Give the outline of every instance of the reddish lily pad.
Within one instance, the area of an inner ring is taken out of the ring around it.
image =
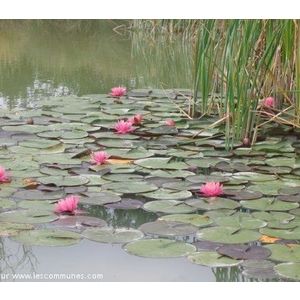
[[[223,255],[236,259],[248,260],[251,259],[265,259],[269,256],[270,256],[271,252],[270,250],[265,248],[261,246],[238,245],[225,245],[219,248],[218,247],[217,252]]]

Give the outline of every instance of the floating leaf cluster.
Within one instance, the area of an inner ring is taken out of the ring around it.
[[[218,117],[203,117],[189,121],[182,113],[188,106],[184,91],[134,90],[118,99],[105,95],[88,95],[81,97],[63,97],[36,101],[36,108],[29,110],[0,110],[0,154],[1,164],[11,175],[11,181],[0,183],[0,235],[19,243],[37,246],[67,246],[79,243],[83,238],[102,243],[122,244],[126,253],[142,257],[165,258],[186,256],[189,262],[208,267],[238,267],[243,276],[254,278],[287,278],[291,280],[300,280],[300,161],[298,157],[299,142],[295,141],[297,134],[286,127],[276,136],[271,127],[263,132],[265,140],[257,143],[253,148],[244,148],[240,141],[233,142],[234,149],[227,152],[223,134],[224,124],[212,126]],[[91,215],[80,216],[54,213],[56,203],[69,195],[79,195],[79,205]],[[127,120],[141,114],[140,122],[136,122],[134,131],[123,134],[116,134],[114,126],[118,120]],[[223,184],[223,194],[217,197],[205,197],[201,192],[201,186],[208,182],[217,182]],[[104,164],[91,164],[91,153],[104,150],[109,156]],[[130,227],[115,223],[110,216],[116,213],[131,219]],[[171,117],[175,123],[171,126],[165,124]],[[172,107],[169,98],[177,105]],[[27,124],[28,117],[34,121]]]

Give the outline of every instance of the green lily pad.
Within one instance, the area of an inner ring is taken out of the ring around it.
[[[153,191],[157,190],[159,188],[155,185],[140,181],[138,182],[127,181],[129,182],[116,182],[108,183],[102,186],[104,189],[111,190],[117,193],[131,194],[142,193]]]
[[[185,202],[187,205],[203,210],[211,210],[224,209],[228,209],[232,210],[240,207],[239,203],[235,201],[223,198],[216,197],[214,198],[205,198],[197,199],[199,198],[194,199],[190,199]]]
[[[192,253],[196,251],[196,247],[190,244],[182,242],[166,239],[141,239],[143,240],[134,241],[129,243],[124,246],[124,250],[130,254],[142,257],[155,258],[172,258],[185,256]]]
[[[287,229],[282,229],[264,228],[260,229],[260,233],[264,234],[272,237],[286,239],[300,239],[300,227],[295,227],[297,228]]]
[[[98,205],[103,205],[111,203],[115,203],[121,201],[121,197],[120,197],[117,195],[111,193],[103,192],[99,192],[97,193],[86,193],[85,196],[87,197],[80,197],[79,203],[83,204]]]
[[[0,236],[9,236],[14,235],[21,231],[26,230],[33,230],[34,228],[34,226],[30,224],[20,223],[1,222],[0,223]]]
[[[124,174],[120,173],[122,174],[107,174],[102,176],[102,178],[109,181],[120,182],[128,182],[132,180],[133,181],[143,181],[144,177],[142,175],[132,174]]]
[[[61,142],[56,140],[38,139],[34,139],[32,140],[26,140],[28,141],[19,142],[19,146],[31,148],[44,149],[56,147],[62,145],[62,143]]]
[[[254,218],[266,221],[268,222],[273,221],[281,221],[286,222],[294,219],[296,217],[293,215],[288,213],[282,212],[276,212],[270,211],[272,212],[267,212],[261,211],[263,212],[257,211],[259,212],[253,212],[252,215]]]
[[[16,206],[16,202],[12,200],[6,199],[0,199],[0,210],[2,210],[12,208]]]
[[[242,260],[236,260],[222,255],[215,251],[206,251],[202,252],[198,252],[188,255],[187,259],[192,263],[204,266],[213,267],[211,268],[218,267],[232,267],[237,266],[242,263]]]
[[[255,231],[244,229],[233,227],[210,227],[212,228],[207,228],[201,229],[197,232],[197,236],[200,240],[204,240],[208,241],[221,243],[228,244],[235,244],[246,243],[256,241],[261,237],[261,234]]]
[[[216,182],[225,183],[223,182],[227,182],[230,180],[227,178],[222,176],[208,175],[194,175],[186,177],[186,180],[193,183],[205,183],[213,181]]]
[[[77,215],[71,215],[73,216],[65,215],[61,215],[59,219],[51,223],[53,224],[50,225],[58,226],[61,228],[79,228],[102,227],[106,227],[107,223],[103,220],[98,218],[85,216]]]
[[[269,259],[277,261],[290,262],[300,262],[300,245],[294,244],[287,245],[283,244],[273,244],[264,246],[266,248],[270,250],[271,251],[271,255]]]
[[[20,200],[54,200],[61,199],[65,197],[65,193],[64,190],[55,191],[51,192],[45,192],[38,190],[19,190],[12,195],[13,198]]]
[[[55,203],[59,202],[57,201],[59,200],[46,200],[42,201],[38,200],[23,200],[25,201],[21,201],[18,203],[18,207],[26,209],[43,210],[47,210],[54,211],[55,209]]]
[[[215,219],[215,224],[222,227],[232,227],[248,229],[256,229],[261,228],[267,226],[267,222],[254,218],[249,214],[243,213],[237,213],[232,216],[227,217],[223,217]]]
[[[278,178],[274,175],[265,174],[252,172],[237,172],[239,173],[234,173],[233,178],[241,180],[248,180],[254,182],[259,182],[272,181],[277,179]]]
[[[49,211],[39,210],[13,210],[15,211],[11,211],[5,212],[0,214],[0,221],[3,222],[25,223],[33,224],[40,223],[44,223],[51,222],[59,218],[58,217],[58,216],[53,213]]]
[[[159,218],[158,220],[169,221],[174,221],[186,223],[191,224],[195,226],[202,227],[206,227],[213,223],[213,221],[209,216],[194,214],[175,214],[173,215],[166,215]]]
[[[23,231],[11,237],[12,240],[20,243],[35,246],[67,246],[76,244],[80,242],[81,238],[80,234],[74,232],[62,230],[31,230],[27,231]]]
[[[186,161],[187,164],[191,166],[195,166],[201,168],[208,168],[213,167],[220,162],[224,161],[218,158],[197,158],[195,159],[190,159]],[[225,161],[227,161],[226,159]]]
[[[193,212],[197,210],[198,209],[185,204],[183,201],[171,200],[161,200],[159,201],[151,201],[144,204],[143,208],[148,211],[153,212],[167,213],[169,214],[188,213]]]
[[[104,227],[100,228],[96,228],[86,229],[83,233],[83,237],[87,238],[87,239],[102,243],[122,244],[130,242],[136,240],[138,240],[144,237],[144,233],[139,230],[128,228],[119,228],[107,227]]]
[[[186,223],[181,222],[169,221],[154,221],[156,222],[151,222],[142,224],[139,228],[139,230],[140,230],[147,234],[161,236],[185,236],[190,235],[195,233],[198,229],[197,227]]]
[[[186,164],[182,162],[170,162],[171,158],[172,157],[168,157],[164,158],[148,158],[137,160],[133,163],[135,164],[145,168],[153,169],[157,169],[176,170],[181,170],[185,169],[187,170],[189,166]]]
[[[273,198],[263,198],[259,199],[250,201],[242,201],[240,202],[243,207],[246,208],[254,210],[271,211],[288,211],[295,208],[299,207],[299,203],[292,203],[276,200]]]
[[[62,133],[60,137],[64,139],[80,139],[88,136],[88,133],[87,132],[78,130],[79,131],[71,131]]]
[[[37,181],[45,185],[65,186],[76,186],[83,185],[89,182],[89,181],[86,177],[80,176],[70,176],[66,177],[60,176],[46,176],[48,177],[43,177],[37,178]]]
[[[282,263],[275,266],[274,269],[279,275],[285,278],[292,279],[299,281],[300,279],[300,263],[294,262],[289,262],[287,263]]]
[[[143,196],[148,198],[162,200],[178,200],[187,199],[191,197],[192,197],[192,193],[189,191],[178,191],[169,189],[161,188],[153,192],[142,193]]]

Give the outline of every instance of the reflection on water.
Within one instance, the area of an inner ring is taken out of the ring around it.
[[[118,34],[112,29],[126,21],[111,22],[104,20],[98,20],[72,30],[72,24],[67,24],[64,28],[62,21],[58,24],[49,22],[24,22],[20,24],[18,21],[0,21],[0,106],[12,108],[17,107],[33,107],[35,99],[45,99],[55,96],[94,94],[108,93],[111,87],[121,85],[126,86],[130,89],[147,87],[160,88],[162,83],[164,87],[190,87],[192,76],[191,72],[192,54],[192,43],[170,42],[151,42],[151,37],[137,32]]]
[[[107,93],[109,87],[117,85],[128,85],[133,74],[130,56],[131,46],[130,40],[126,37],[118,35],[111,30],[115,24],[108,24],[103,20],[103,31],[76,31],[76,35],[64,30],[55,30],[49,31],[48,24],[27,24],[17,27],[18,23],[13,23],[3,29],[3,23],[0,23],[0,90],[1,104],[11,107],[18,106],[33,106],[35,99],[66,95],[77,95],[99,93]]]
[[[108,223],[109,226],[118,227],[116,226],[123,227],[137,228],[141,225],[148,222],[156,221],[157,217],[156,213],[150,213],[145,211],[141,209],[127,210],[114,209],[110,209],[99,206],[91,206],[87,209],[84,205],[84,210],[88,211],[90,216],[94,216],[104,220]]]
[[[0,281],[12,281],[7,279],[11,279],[10,275],[18,274],[25,269],[29,273],[34,273],[37,265],[37,260],[33,252],[31,247],[24,245],[18,244],[14,247],[10,247],[7,243],[7,238],[1,237],[0,240]]]

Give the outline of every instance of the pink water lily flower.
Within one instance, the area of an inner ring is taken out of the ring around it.
[[[274,107],[275,103],[275,101],[273,97],[267,97],[264,101],[264,105],[270,107]]]
[[[124,134],[134,131],[135,129],[136,128],[132,127],[133,124],[131,122],[122,120],[119,120],[115,125],[113,128],[117,131],[116,133],[120,134]]]
[[[210,182],[205,183],[207,184],[202,185],[200,190],[203,194],[207,196],[214,197],[220,195],[222,195],[224,193],[223,189],[223,185],[222,185],[219,183],[217,183],[212,181]]]
[[[107,161],[110,156],[106,151],[98,151],[100,152],[95,152],[91,154],[91,164],[99,165],[103,164],[107,164],[108,163]]]
[[[110,96],[114,97],[118,97],[122,96],[126,94],[126,88],[124,87],[122,87],[118,86],[120,87],[115,87],[111,89],[111,91]]]
[[[128,122],[130,122],[134,125],[141,125],[142,119],[143,116],[141,114],[137,114],[136,116],[128,118]]]
[[[79,210],[77,210],[78,203],[79,201],[79,197],[74,195],[69,195],[71,196],[68,196],[64,199],[60,199],[58,203],[56,204],[55,205],[55,213],[59,214],[61,213],[80,214],[85,214],[86,212]]]
[[[11,175],[10,174],[5,172],[6,171],[5,167],[0,167],[0,183],[3,182],[10,182],[11,179]]]
[[[168,126],[175,126],[175,122],[172,120],[168,120],[164,123]]]

